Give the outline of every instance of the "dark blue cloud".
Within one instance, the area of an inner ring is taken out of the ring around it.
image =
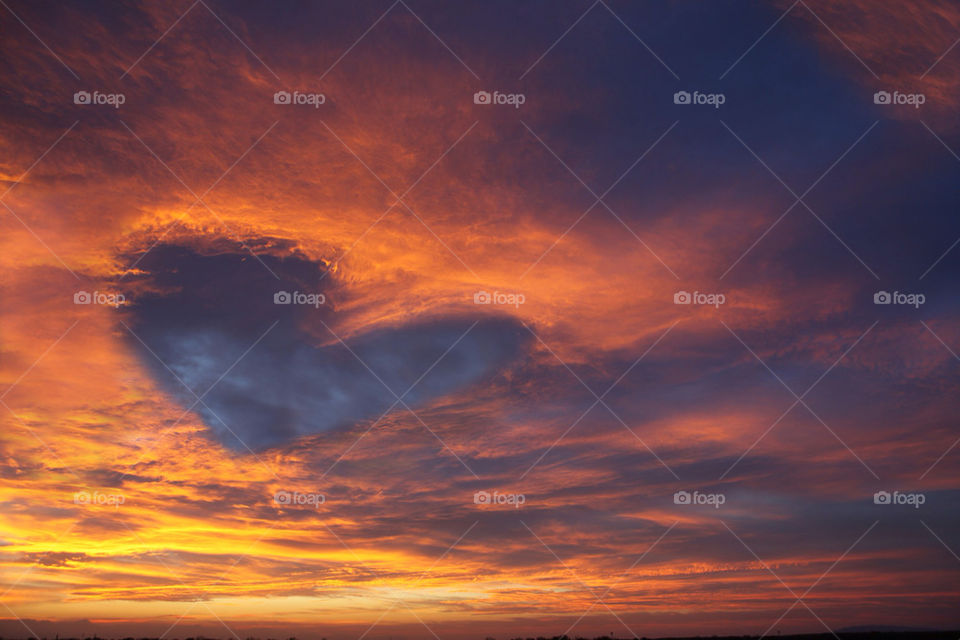
[[[394,328],[373,330],[341,343],[336,333],[335,290],[330,279],[322,279],[323,267],[282,247],[283,257],[267,253],[257,256],[229,244],[214,251],[167,245],[156,247],[139,264],[148,273],[130,310],[131,342],[162,384],[187,408],[193,407],[222,443],[237,450],[258,449],[284,444],[299,437],[378,418],[396,403],[399,395],[412,409],[492,376],[522,351],[530,336],[515,321],[498,318],[445,317]],[[322,305],[274,304],[277,291],[325,296]],[[405,411],[403,403],[394,410]]]

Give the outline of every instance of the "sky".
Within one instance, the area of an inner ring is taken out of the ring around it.
[[[2,0],[0,111],[0,636],[295,637],[337,640],[510,638],[521,636],[645,636],[825,632],[855,625],[960,628],[960,424],[960,302],[960,6],[950,1],[474,2],[33,2]]]

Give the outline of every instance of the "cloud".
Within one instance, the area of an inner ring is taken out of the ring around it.
[[[222,442],[235,450],[258,449],[287,443],[294,439],[374,419],[392,409],[413,409],[491,377],[522,355],[530,336],[512,319],[475,316],[434,317],[401,326],[373,329],[342,341],[337,331],[336,286],[332,279],[323,279],[324,267],[297,254],[253,256],[238,245],[230,249],[205,247],[205,252],[181,246],[161,245],[143,255],[139,268],[148,273],[133,285],[129,319],[134,335],[130,341],[166,389],[177,397],[184,409],[195,409]],[[292,304],[276,304],[278,292],[291,295]],[[316,337],[326,334],[327,341],[318,345]]]
[[[595,603],[587,585],[610,585],[675,521],[681,523],[607,595],[612,610],[645,634],[752,632],[782,613],[786,592],[718,522],[722,517],[791,583],[810,585],[877,516],[885,522],[817,587],[815,609],[831,623],[902,614],[956,624],[952,559],[909,510],[881,509],[870,502],[875,480],[807,409],[793,404],[791,393],[720,322],[725,322],[798,395],[824,375],[805,402],[893,488],[909,489],[932,463],[923,518],[954,549],[956,450],[956,279],[959,251],[947,254],[921,286],[929,301],[921,309],[876,307],[875,289],[908,291],[957,237],[956,159],[915,118],[922,117],[951,147],[956,48],[926,78],[936,89],[923,109],[882,109],[871,101],[874,79],[802,5],[770,31],[721,82],[718,78],[789,5],[600,3],[520,81],[518,77],[582,15],[587,6],[502,3],[411,4],[396,4],[327,76],[319,77],[386,10],[388,5],[199,3],[176,25],[187,3],[69,7],[14,2],[9,6],[83,78],[79,83],[14,19],[0,46],[10,63],[0,175],[10,186],[75,120],[80,122],[4,198],[24,224],[0,207],[0,368],[6,395],[0,451],[0,571],[33,570],[4,601],[24,619],[55,617],[63,627],[36,626],[37,635],[76,634],[72,619],[123,620],[122,635],[147,635],[145,620],[164,620],[159,636],[203,590],[224,620],[270,620],[269,638],[290,621],[356,638],[366,632],[396,594],[417,599],[423,619],[444,638],[474,637],[480,619],[496,637],[540,636]],[[929,65],[956,38],[956,11],[942,1],[897,8],[807,1],[890,84]],[[122,110],[85,109],[71,102],[74,90],[97,87],[127,94]],[[721,512],[674,506],[673,491],[699,488],[728,494]],[[74,306],[76,289],[122,289],[129,307]],[[522,511],[480,509],[474,490],[524,492]],[[722,110],[674,105],[676,89],[726,92]],[[521,110],[472,104],[477,89],[525,92]],[[278,507],[276,490],[320,491],[328,498],[321,508]],[[273,104],[277,89],[325,92],[323,109]],[[471,296],[478,289],[525,294],[524,305],[477,307]],[[672,304],[678,289],[726,294],[721,308]],[[123,507],[73,504],[79,489],[123,492]],[[879,117],[883,119],[804,199],[821,221],[795,200]],[[277,291],[325,296],[323,304],[273,304]],[[609,632],[609,612],[588,615],[574,633]],[[406,397],[416,416],[398,405],[369,433],[366,429],[439,359]],[[810,616],[798,606],[786,629],[809,630]],[[560,564],[519,521],[520,517],[564,559]],[[393,612],[376,627],[381,636],[399,628]],[[435,560],[476,521],[476,526],[440,563]],[[876,328],[830,370],[839,357],[877,320]],[[481,77],[475,79],[423,23]],[[880,274],[879,284],[844,244]],[[675,79],[635,35],[677,72]],[[679,473],[675,480],[645,445]],[[129,75],[118,77],[156,42]]]

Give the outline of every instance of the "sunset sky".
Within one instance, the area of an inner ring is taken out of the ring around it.
[[[819,632],[860,625],[960,628],[960,5],[951,0],[643,1],[476,1],[52,3],[0,0],[0,204],[0,636],[250,636],[340,640],[458,640],[542,635],[643,636]]]

